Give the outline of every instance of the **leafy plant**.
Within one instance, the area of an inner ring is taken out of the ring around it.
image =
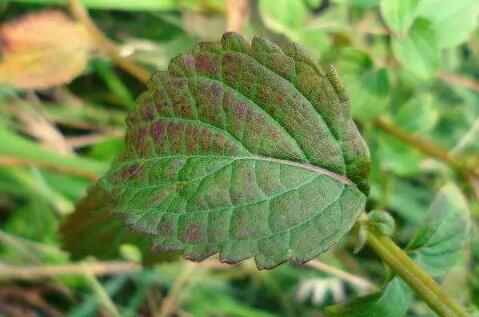
[[[0,81],[0,312],[9,316],[213,316],[366,316],[381,317],[476,316],[479,303],[479,248],[477,230],[479,188],[478,43],[479,2],[475,0],[278,0],[134,0],[0,0],[0,7]]]
[[[422,225],[416,232],[406,248],[406,250],[416,263],[436,278],[443,278],[455,263],[467,240],[469,223],[469,211],[464,198],[458,188],[451,184],[447,184],[437,194],[432,203]],[[396,317],[404,316],[413,298],[413,294],[410,288],[398,277],[391,277],[380,292],[361,298],[347,304],[327,307],[331,316],[381,316]]]
[[[199,43],[191,52],[174,58],[166,71],[155,74],[138,101],[138,106],[128,113],[124,152],[114,161],[110,170],[93,188],[62,228],[67,248],[74,253],[85,255],[93,239],[110,245],[110,253],[118,242],[140,243],[121,231],[116,220],[107,220],[106,215],[121,217],[128,229],[149,237],[154,251],[179,252],[187,259],[201,261],[218,252],[222,262],[235,263],[254,256],[258,269],[272,268],[286,261],[304,263],[314,258],[338,242],[357,221],[364,209],[369,187],[367,179],[370,163],[368,150],[351,118],[347,94],[334,68],[323,69],[295,43],[287,41],[278,46],[264,38],[255,37],[250,45],[236,33],[226,33],[220,42]],[[430,212],[440,212],[420,229],[409,245],[412,255],[419,264],[436,276],[452,264],[466,237],[463,198],[455,188],[449,186],[439,195]],[[394,229],[389,215],[377,211],[369,220],[361,220],[358,226],[366,226],[367,240],[379,256],[441,316],[466,316],[464,310],[442,291],[439,286],[387,237]],[[332,315],[383,316],[402,316],[411,298],[408,286],[395,276],[381,293],[375,294],[343,307],[329,309]],[[434,267],[438,253],[448,256],[448,261]],[[394,301],[397,310],[388,309]]]
[[[293,43],[286,43],[283,50],[262,38],[254,39],[251,47],[239,36],[228,32],[220,43],[201,43],[189,54],[179,56],[169,65],[169,71],[156,74],[149,85],[149,90],[140,97],[137,109],[129,113],[126,149],[103,179],[99,181],[97,191],[103,191],[110,201],[108,211],[124,216],[126,222],[133,230],[152,236],[153,248],[164,251],[181,251],[187,259],[201,260],[219,251],[222,262],[234,263],[253,256],[259,268],[271,268],[289,259],[301,263],[312,259],[335,243],[350,229],[364,207],[369,161],[367,150],[350,116],[346,96],[334,70],[323,71]]]

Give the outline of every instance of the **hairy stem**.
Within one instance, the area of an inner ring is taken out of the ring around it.
[[[449,295],[444,291],[438,283],[425,272],[400,248],[388,237],[384,235],[376,233],[374,230],[370,230],[368,237],[368,242],[370,246],[385,263],[396,273],[427,303],[429,307],[442,317],[468,317],[468,315],[463,307],[459,304]]]
[[[428,141],[418,136],[409,133],[401,129],[388,120],[380,117],[375,119],[376,126],[405,143],[415,148],[425,154],[433,157],[445,163],[455,169],[465,177],[472,175],[479,178],[479,171],[477,168],[469,166],[453,156],[446,150],[441,147],[431,143]]]
[[[69,8],[72,15],[81,23],[82,23],[98,47],[102,51],[113,60],[122,68],[140,81],[146,84],[149,80],[151,76],[150,72],[144,68],[138,65],[131,60],[122,56],[121,55],[118,48],[96,25],[90,17],[86,9],[79,0],[68,0]]]

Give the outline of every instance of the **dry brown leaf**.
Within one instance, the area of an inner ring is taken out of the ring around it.
[[[47,10],[25,15],[13,21],[4,23],[0,28],[0,44],[1,50],[0,73],[0,82],[5,81],[19,88],[30,89],[43,89],[69,82],[77,76],[85,69],[92,46],[91,40],[86,30],[78,23],[74,21],[61,11],[57,10]]]

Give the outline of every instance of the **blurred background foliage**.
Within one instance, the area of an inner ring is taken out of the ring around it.
[[[123,147],[124,116],[144,87],[142,74],[131,75],[121,63],[127,59],[152,71],[166,68],[169,60],[177,54],[188,50],[199,41],[219,39],[226,30],[236,30],[249,39],[258,33],[279,42],[285,37],[302,44],[322,63],[336,66],[350,94],[352,113],[370,147],[372,159],[371,194],[367,208],[388,210],[396,220],[395,240],[405,245],[425,216],[435,194],[444,184],[455,182],[466,197],[471,211],[472,231],[466,248],[444,281],[444,287],[472,309],[479,306],[479,244],[477,226],[479,218],[479,155],[479,2],[475,0],[241,0],[82,0],[97,27],[111,40],[96,37],[84,22],[71,16],[64,0],[0,0],[0,244],[0,315],[13,316],[324,316],[323,308],[370,292],[380,286],[384,278],[383,267],[368,248],[353,256],[354,235],[307,266],[283,265],[271,271],[258,272],[250,260],[231,267],[210,260],[198,266],[177,259],[143,268],[138,263],[144,256],[134,244],[104,245],[116,258],[114,262],[88,258],[80,262],[72,261],[62,247],[57,229],[64,216],[72,211],[77,200],[84,195],[89,184],[101,174]],[[406,316],[433,316],[432,311],[415,299]]]

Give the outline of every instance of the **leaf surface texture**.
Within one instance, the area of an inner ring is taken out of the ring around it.
[[[154,75],[146,92],[139,98],[138,106],[127,118],[126,148],[97,186],[109,198],[108,211],[121,215],[132,230],[150,236],[154,249],[163,252],[180,251],[186,258],[199,261],[219,251],[221,261],[231,263],[254,257],[259,268],[270,268],[288,260],[300,263],[310,260],[329,248],[348,232],[363,209],[368,189],[369,156],[367,148],[351,118],[348,99],[334,69],[323,70],[296,44],[289,42],[280,47],[263,38],[254,38],[251,45],[235,33],[226,33],[220,42],[199,43],[190,53],[177,56],[170,64],[168,70]]]

